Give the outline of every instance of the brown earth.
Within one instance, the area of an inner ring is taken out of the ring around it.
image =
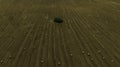
[[[120,1],[118,0],[0,0],[0,67],[120,67],[120,14]],[[53,22],[54,17],[57,17],[55,16],[61,17],[64,21],[64,22],[59,24]]]

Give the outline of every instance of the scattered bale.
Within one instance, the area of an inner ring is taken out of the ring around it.
[[[73,55],[74,54],[70,54],[71,58]]]
[[[63,19],[59,17],[55,17],[54,20],[54,22],[59,23],[63,23]]]
[[[10,54],[9,59],[12,59],[12,56]]]
[[[93,61],[95,59],[92,58],[89,60]]]
[[[61,62],[58,62],[58,65],[61,65]]]
[[[104,60],[105,58],[103,55],[102,59]]]
[[[99,55],[101,52],[101,50],[98,50]]]
[[[41,63],[44,63],[46,61],[42,60],[41,59]]]
[[[22,48],[25,50],[26,50],[26,48]]]
[[[3,60],[1,60],[0,62],[2,65],[3,61]]]
[[[86,51],[82,51],[82,54],[86,53],[84,52]]]
[[[113,63],[114,61],[112,58],[111,62]]]
[[[86,54],[89,56],[90,56],[90,53]]]

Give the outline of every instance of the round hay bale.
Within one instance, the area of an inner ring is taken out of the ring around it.
[[[54,22],[59,23],[63,23],[63,19],[59,17],[55,17],[54,20]]]

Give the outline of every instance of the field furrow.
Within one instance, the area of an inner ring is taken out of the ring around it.
[[[119,67],[120,65],[120,28],[120,19],[120,5],[119,7],[120,1],[116,0],[62,0],[0,0],[0,67]],[[54,22],[54,19],[57,17],[62,20],[64,21],[61,23]]]

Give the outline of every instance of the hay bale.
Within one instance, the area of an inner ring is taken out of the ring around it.
[[[63,19],[59,17],[55,17],[54,20],[54,22],[58,23],[62,23],[63,21]]]

